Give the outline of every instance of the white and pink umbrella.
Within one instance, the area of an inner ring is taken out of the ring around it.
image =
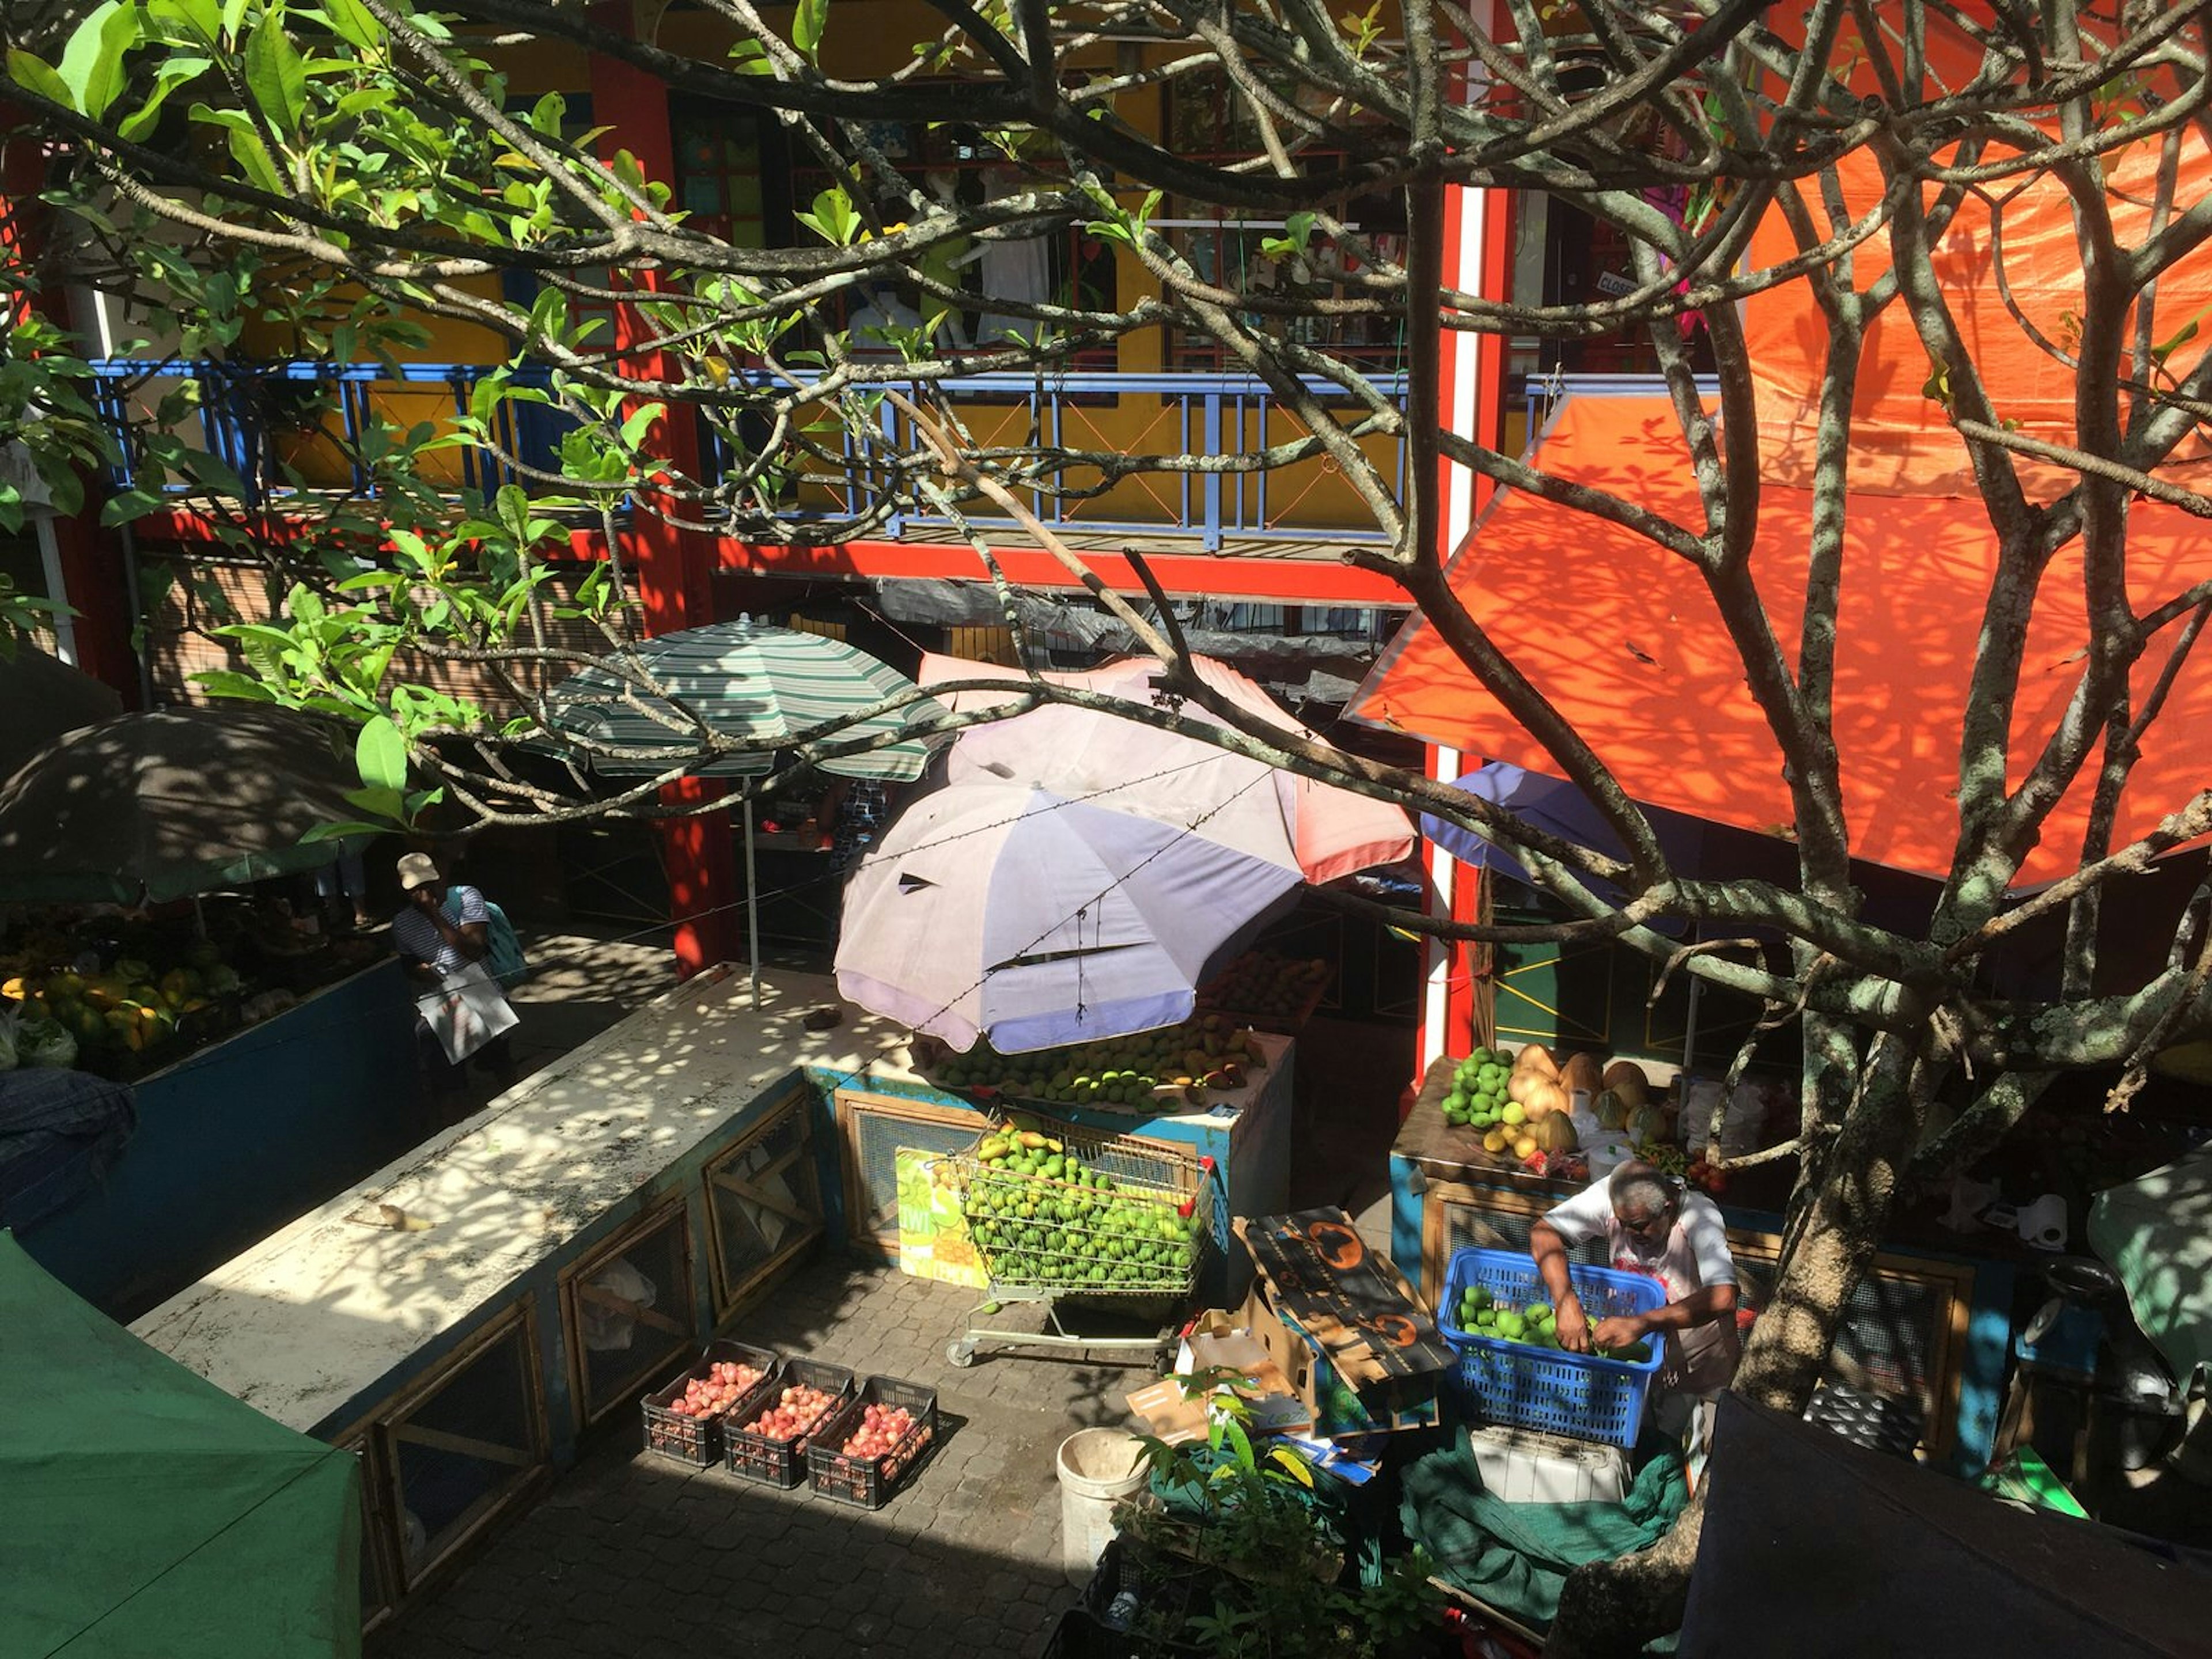
[[[948,775],[957,781],[985,771],[996,777],[1080,795],[1101,781],[1142,780],[1120,797],[1123,810],[1144,811],[1156,799],[1173,808],[1202,763],[1219,767],[1242,787],[1254,775],[1273,770],[1206,743],[1091,710],[1060,706],[1043,708],[965,731],[952,748]],[[1306,881],[1317,884],[1409,857],[1417,843],[1413,826],[1402,811],[1384,802],[1288,773],[1275,773],[1297,862]],[[1153,702],[1156,662],[1133,657],[1091,671],[1043,672],[1043,679],[1143,703]],[[1218,659],[1197,656],[1193,663],[1207,686],[1264,720],[1301,736],[1314,737],[1255,682]],[[968,680],[1027,678],[1021,670],[926,654],[916,682],[925,686]],[[969,691],[946,694],[938,701],[960,710],[990,705],[993,693]]]
[[[1244,812],[1234,792],[1185,804],[1183,821],[1127,809],[1110,789],[1080,799],[1024,783],[982,780],[956,783],[910,804],[859,865],[847,887],[836,968],[841,996],[965,1050],[984,1035],[1000,1053],[1025,1052],[1175,1024],[1193,1012],[1197,988],[1248,942],[1301,882],[1278,809]],[[1252,844],[1235,845],[1230,823]]]

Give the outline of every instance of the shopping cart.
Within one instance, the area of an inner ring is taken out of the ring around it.
[[[1109,1133],[1042,1118],[1018,1115],[1004,1119],[951,1161],[969,1236],[990,1276],[988,1295],[947,1349],[955,1366],[972,1364],[978,1345],[1062,1349],[1165,1352],[1194,1304],[1206,1253],[1214,1247],[1219,1188],[1212,1160],[1176,1143]],[[1060,1316],[1063,1304],[1158,1322],[1146,1335],[1114,1335],[1071,1331]],[[1045,1305],[1046,1329],[1020,1330],[981,1323],[1010,1304]]]

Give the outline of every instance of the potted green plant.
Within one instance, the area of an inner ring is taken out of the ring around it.
[[[1218,1659],[1394,1659],[1416,1651],[1437,1630],[1443,1596],[1431,1581],[1431,1565],[1418,1551],[1389,1563],[1371,1582],[1346,1582],[1346,1540],[1328,1482],[1305,1457],[1286,1445],[1254,1441],[1248,1408],[1218,1375],[1198,1374],[1183,1380],[1187,1395],[1208,1398],[1209,1427],[1206,1438],[1172,1445],[1149,1437],[1144,1442],[1151,1471],[1148,1494],[1116,1510],[1115,1521],[1152,1594],[1141,1595],[1127,1627],[1138,1652],[1204,1655]]]

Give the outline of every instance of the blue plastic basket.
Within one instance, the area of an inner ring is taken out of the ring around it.
[[[1463,1290],[1473,1284],[1489,1291],[1495,1301],[1519,1307],[1549,1297],[1530,1257],[1514,1252],[1468,1248],[1456,1250],[1449,1260],[1438,1320],[1439,1329],[1460,1358],[1455,1381],[1462,1401],[1492,1425],[1522,1427],[1632,1449],[1638,1437],[1646,1395],[1663,1358],[1661,1342],[1650,1340],[1650,1358],[1638,1363],[1535,1347],[1457,1328],[1454,1323]],[[1570,1279],[1591,1325],[1606,1317],[1649,1311],[1665,1303],[1665,1289],[1656,1278],[1603,1267],[1571,1265]]]

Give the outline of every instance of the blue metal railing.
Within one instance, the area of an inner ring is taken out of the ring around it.
[[[1297,440],[1305,430],[1256,377],[1216,374],[1080,372],[1047,375],[1002,374],[961,377],[939,384],[984,444],[1110,452],[1135,428],[1135,450],[1213,457]],[[489,365],[313,362],[109,360],[94,364],[99,404],[119,433],[129,426],[127,405],[140,391],[185,379],[196,382],[202,443],[245,483],[248,507],[259,505],[277,477],[275,441],[283,432],[310,430],[296,400],[319,392],[335,403],[314,415],[335,414],[357,490],[373,491],[375,482],[358,459],[379,393],[405,387],[448,387],[455,415],[466,414],[475,385],[495,370]],[[1317,459],[1281,471],[1151,473],[1120,482],[1114,494],[1121,503],[1141,497],[1158,509],[1157,517],[1112,516],[1106,503],[1032,491],[1029,506],[1054,527],[1097,533],[1158,534],[1164,528],[1194,536],[1211,551],[1230,537],[1284,538],[1319,533],[1340,541],[1380,540],[1377,530],[1342,521],[1357,512],[1356,496],[1337,485],[1331,513],[1299,518],[1299,510],[1336,469]],[[576,421],[549,405],[501,401],[492,434],[500,452],[465,446],[459,451],[463,483],[477,489],[529,481],[520,469],[557,473],[559,442]],[[846,434],[847,488],[856,499],[870,487],[873,447]],[[1401,496],[1406,489],[1406,444],[1392,437],[1370,448]],[[893,453],[913,447],[907,420],[886,403],[878,416]],[[735,459],[719,435],[709,432],[705,451],[709,482],[720,481]],[[947,522],[944,516],[905,510],[888,522],[886,533]],[[1346,410],[1353,400],[1335,386],[1310,378],[1307,392],[1334,408]],[[1370,380],[1395,408],[1404,409],[1405,376],[1379,374]],[[128,444],[113,475],[118,489],[136,482]],[[517,384],[545,387],[550,374],[542,368],[515,371]],[[1010,520],[977,513],[970,522],[997,526]],[[794,510],[793,518],[829,516]]]
[[[197,386],[198,424],[204,447],[240,477],[248,507],[259,507],[277,476],[275,440],[288,430],[312,436],[325,414],[307,402],[318,395],[331,398],[355,489],[370,493],[375,483],[362,460],[362,440],[373,425],[373,402],[380,388],[443,386],[450,392],[455,416],[466,415],[476,384],[495,371],[492,365],[337,363],[301,361],[105,359],[93,363],[96,404],[120,438],[134,425],[126,404],[143,390],[156,394],[167,385],[185,380]],[[547,404],[501,402],[492,432],[499,449],[524,468],[557,473],[560,437],[578,424],[574,418]],[[489,490],[507,483],[526,481],[517,467],[492,451],[471,446],[459,450],[463,483]],[[126,441],[111,477],[119,489],[137,483],[137,461]],[[512,377],[519,384],[544,388],[550,384],[546,370],[523,368]]]

